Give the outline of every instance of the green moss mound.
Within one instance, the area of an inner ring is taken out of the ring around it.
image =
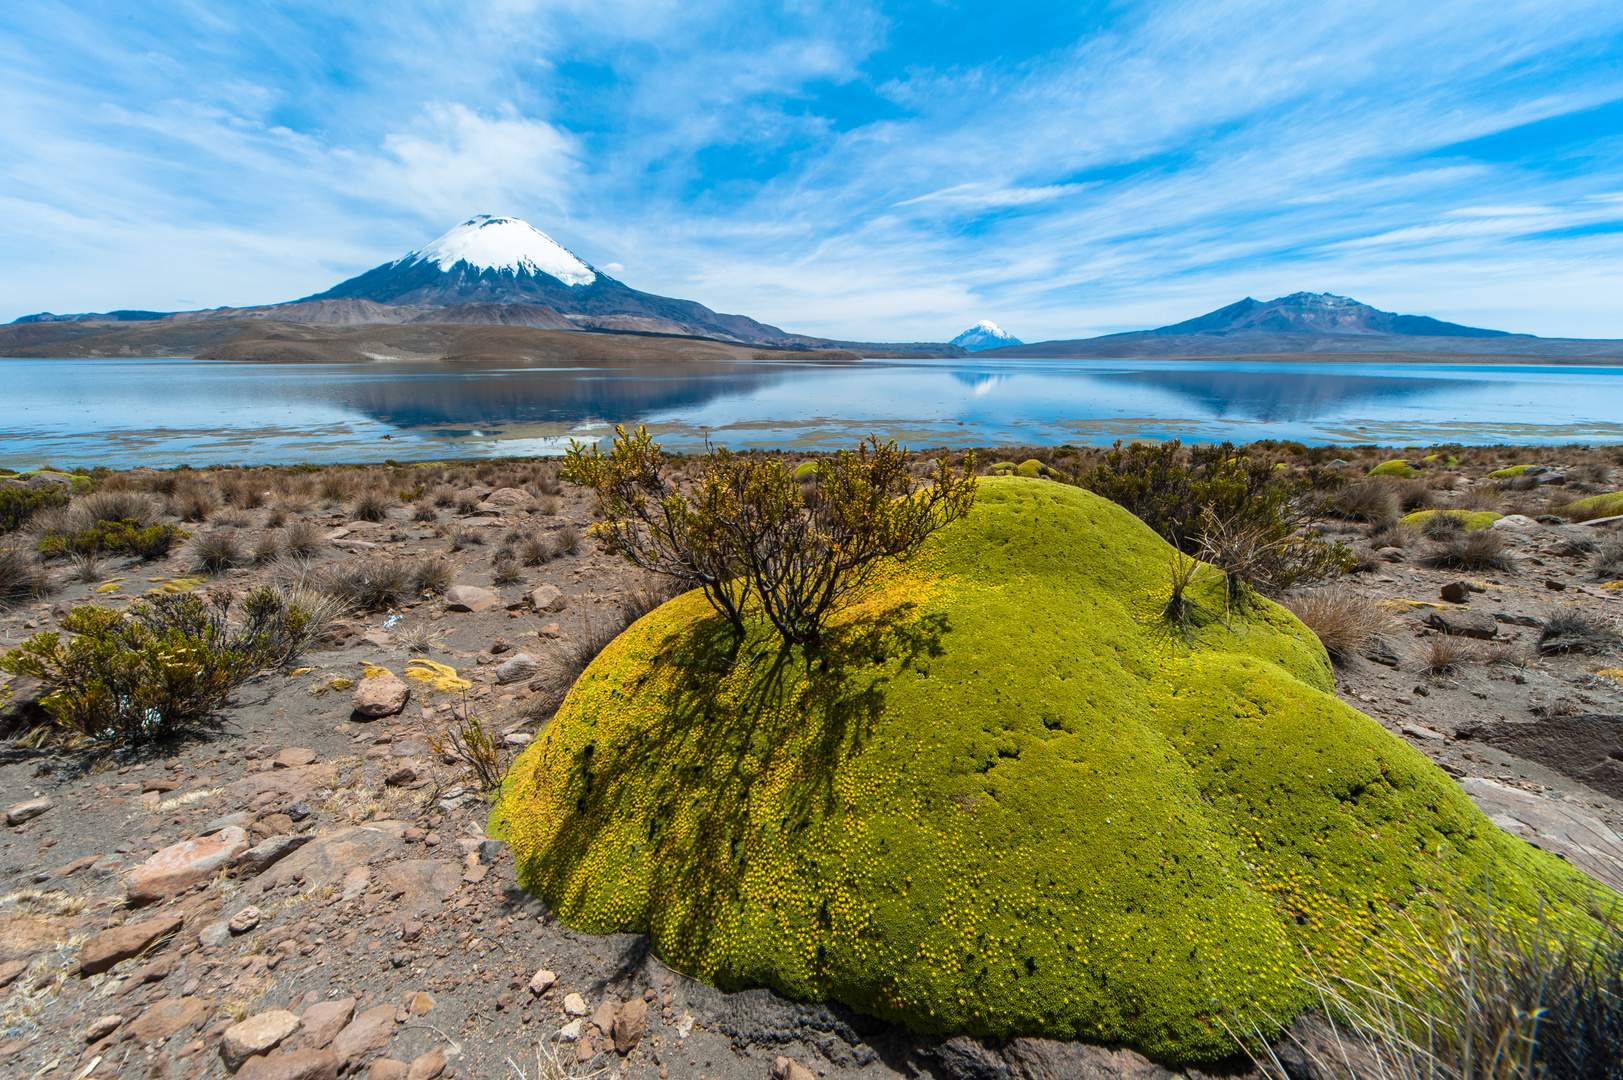
[[[1401,520],[1401,524],[1418,528],[1422,526],[1433,517],[1440,513],[1446,513],[1459,518],[1463,521],[1463,526],[1466,531],[1474,531],[1490,527],[1494,522],[1501,519],[1503,515],[1490,511],[1451,511],[1444,509],[1426,509],[1407,514]]]
[[[1527,464],[1519,464],[1491,471],[1487,475],[1488,478],[1505,478],[1518,477],[1523,475],[1528,466]]]
[[[810,479],[816,475],[817,467],[816,462],[809,461],[801,464],[796,467],[793,472],[793,478],[798,481]]]
[[[1590,520],[1623,514],[1623,492],[1614,492],[1590,497],[1557,508],[1557,513],[1582,520]]]
[[[1368,475],[1375,476],[1390,476],[1402,478],[1411,478],[1418,475],[1418,471],[1413,468],[1408,461],[1401,459],[1396,459],[1381,463],[1370,470]]]
[[[1446,456],[1441,453],[1436,453],[1424,456],[1421,460],[1425,462],[1438,464],[1442,467],[1447,468],[1453,468],[1457,467],[1459,463],[1457,458],[1451,455]]]
[[[1233,1051],[1226,1029],[1269,1032],[1308,1004],[1297,965],[1350,965],[1360,930],[1491,884],[1497,910],[1579,922],[1600,890],[1576,871],[1497,828],[1426,758],[1335,698],[1326,653],[1295,617],[1271,603],[1202,624],[1187,638],[1161,621],[1173,549],[1122,508],[1078,488],[1017,478],[986,478],[973,512],[931,539],[919,559],[875,582],[811,661],[757,629],[740,648],[697,592],[670,601],[622,634],[589,667],[553,720],[510,769],[490,829],[513,844],[521,881],[579,930],[646,932],[666,963],[727,989],[764,985],[797,1000],[832,1000],[923,1031],[1120,1041],[1168,1062],[1208,1060]],[[1215,575],[1191,590],[1209,612],[1222,613],[1223,587]]]

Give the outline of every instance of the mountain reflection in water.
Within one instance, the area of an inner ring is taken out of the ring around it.
[[[573,438],[602,439],[614,424],[647,424],[671,450],[696,451],[707,445],[839,449],[872,432],[917,447],[1107,444],[1117,439],[1251,440],[1269,438],[1338,443],[1623,443],[1623,366],[1443,364],[1421,360],[1304,362],[1118,360],[1100,361],[982,359],[830,361],[790,353],[781,360],[733,364],[674,361],[549,367],[427,361],[354,364],[238,364],[180,359],[0,359],[7,422],[0,426],[0,465],[157,465],[419,460],[561,453]]]
[[[1182,371],[1123,372],[1104,374],[1098,377],[1157,388],[1198,404],[1205,413],[1217,417],[1264,422],[1308,419],[1330,415],[1352,405],[1404,400],[1413,405],[1430,395],[1478,390],[1493,384],[1477,380],[1262,371]]]

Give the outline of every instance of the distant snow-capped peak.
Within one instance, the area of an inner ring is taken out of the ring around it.
[[[433,262],[443,271],[448,271],[459,262],[465,262],[477,270],[491,269],[516,273],[545,274],[571,286],[590,285],[598,276],[592,268],[545,234],[516,218],[479,215],[450,230],[426,246],[405,256],[397,265]]]
[[[952,339],[951,343],[972,352],[1012,345],[1025,344],[1020,339],[1016,338],[1000,328],[991,320],[981,320],[974,326]]]

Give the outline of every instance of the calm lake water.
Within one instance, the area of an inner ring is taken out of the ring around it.
[[[869,360],[858,363],[641,364],[556,368],[386,362],[352,365],[250,365],[180,359],[0,359],[0,465],[94,465],[333,462],[561,453],[571,438],[603,438],[616,423],[646,423],[672,449],[701,448],[706,438],[731,447],[836,448],[872,431],[917,447],[1013,444],[1107,444],[1120,437],[1203,441],[1289,438],[1313,443],[1623,443],[1623,367],[1385,363],[1264,363],[1227,361],[968,360]]]

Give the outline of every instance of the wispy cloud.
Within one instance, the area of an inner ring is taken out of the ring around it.
[[[1078,5],[801,0],[784,4],[589,3],[210,5],[164,0],[132,9],[19,0],[0,11],[0,286],[5,318],[31,311],[258,303],[307,294],[418,245],[472,212],[517,213],[631,284],[818,334],[885,339],[942,338],[985,316],[1029,339],[1107,332],[1180,319],[1243,296],[1323,288],[1407,311],[1537,333],[1623,336],[1623,311],[1615,304],[1623,244],[1623,106],[1623,75],[1612,61],[1623,42],[1623,10],[1603,2],[1308,5],[1272,0]]]

